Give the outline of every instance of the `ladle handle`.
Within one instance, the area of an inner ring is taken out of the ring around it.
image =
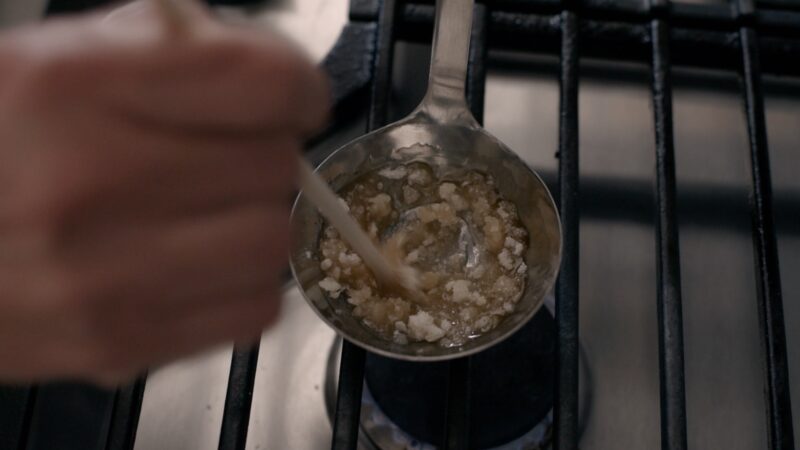
[[[424,99],[418,109],[426,113],[433,119],[443,123],[459,122],[471,125],[476,123],[466,104],[465,91],[474,0],[437,0],[436,7],[435,23],[428,89]]]

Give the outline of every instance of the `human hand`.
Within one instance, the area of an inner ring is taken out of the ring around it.
[[[288,211],[301,141],[323,123],[329,106],[324,80],[314,67],[278,37],[253,30],[225,27],[196,6],[191,33],[176,34],[146,5],[132,17],[107,22],[98,16],[61,20],[0,35],[0,361],[0,381],[28,381],[60,377],[88,379],[108,384],[124,380],[144,369],[222,342],[254,340],[278,315],[280,278],[286,264],[289,236]]]

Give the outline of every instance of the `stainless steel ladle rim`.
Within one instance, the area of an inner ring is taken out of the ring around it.
[[[540,176],[514,152],[481,128],[468,109],[464,93],[474,0],[437,0],[436,19],[428,90],[422,102],[408,117],[374,131],[341,147],[327,157],[319,167],[324,167],[343,150],[374,134],[386,133],[394,129],[418,123],[427,123],[431,125],[456,126],[474,130],[491,138],[500,151],[507,154],[535,178],[545,194],[553,213],[558,240],[557,254],[550,254],[553,270],[540,286],[541,297],[510,327],[479,345],[465,349],[461,346],[443,349],[444,353],[429,355],[397,352],[371,345],[350,333],[347,328],[338,326],[319,309],[303,287],[303,283],[298,283],[303,296],[318,316],[346,340],[369,351],[388,357],[411,361],[443,361],[475,354],[504,341],[529,322],[543,304],[544,296],[553,290],[561,262],[563,246],[561,221],[551,194]],[[294,259],[290,257],[290,268],[295,279],[300,280]],[[292,211],[294,217],[302,198],[298,195]]]

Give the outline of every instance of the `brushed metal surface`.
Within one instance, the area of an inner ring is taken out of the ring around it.
[[[331,434],[323,393],[327,358],[334,341],[335,333],[317,318],[305,302],[297,289],[292,287],[285,291],[282,319],[262,336],[247,445],[248,450],[273,449],[315,449],[329,446]],[[146,387],[135,450],[211,450],[217,448],[231,357],[231,347],[225,348],[170,365],[152,373]]]
[[[689,447],[758,450],[766,447],[761,351],[759,341],[747,193],[749,189],[747,141],[739,87],[734,76],[676,71],[674,103],[685,329]],[[652,220],[637,218],[636,210],[642,208],[637,196],[642,193],[652,207],[654,144],[647,67],[622,65],[601,70],[591,61],[583,61],[580,94],[580,149],[583,198],[610,202],[618,215],[593,213],[592,204],[585,203],[581,239],[581,337],[593,377],[593,405],[581,443],[581,449],[658,448],[659,436],[656,316],[655,239]],[[333,334],[294,293],[295,303],[287,302],[286,318],[305,330],[281,344],[284,334],[272,334],[275,344],[262,345],[247,449],[328,449],[330,426],[324,413],[323,395],[315,391]],[[777,216],[795,425],[800,430],[800,286],[800,221],[795,220],[800,203],[800,183],[797,147],[800,136],[800,85],[766,78],[766,103]],[[490,70],[486,96],[485,128],[516,151],[549,181],[555,179],[557,139],[558,93],[555,59],[545,58],[529,63],[523,73],[512,68]],[[203,379],[183,395],[160,397],[148,387],[137,447],[148,441],[152,448],[215,449],[219,421],[206,426],[204,404],[194,398],[225,390],[229,360],[227,355],[182,371],[164,370],[160,382],[195,371],[191,378]],[[413,107],[424,91],[424,80],[415,80],[412,72],[425,65],[425,48],[400,45],[396,70],[395,103]],[[729,202],[707,205],[708,212],[687,207],[699,197],[721,194],[728,195]],[[168,441],[176,447],[156,446],[161,422],[174,421],[177,425],[161,425],[181,437]],[[195,435],[206,427],[207,444],[200,444]],[[287,355],[295,355],[296,363],[278,364]],[[211,406],[221,412],[221,398]]]
[[[580,155],[584,217],[581,230],[581,337],[593,375],[593,408],[580,444],[583,449],[657,448],[659,444],[658,377],[654,229],[652,220],[654,167],[654,141],[647,67],[624,65],[600,70],[597,64],[582,62],[587,69],[580,85]],[[748,206],[749,176],[747,138],[740,90],[734,75],[675,70],[674,110],[685,338],[688,435],[690,448],[766,449],[762,360],[757,315],[753,250]],[[768,79],[766,100],[776,205],[792,387],[800,385],[800,283],[796,274],[800,268],[800,183],[796,148],[800,138],[800,84]],[[546,62],[538,61],[539,75],[523,77],[513,70],[496,71],[489,77],[486,128],[517,149],[523,149],[526,141],[554,151],[557,147],[557,78]],[[550,180],[557,167],[551,153],[531,152],[523,156]],[[617,214],[595,214],[591,200],[617,210]],[[797,387],[792,392],[794,404],[800,404]],[[800,424],[795,410],[795,428]]]
[[[147,380],[134,450],[211,450],[217,448],[230,364],[232,347],[225,347],[169,365],[151,373]]]
[[[336,334],[320,320],[308,306],[295,286],[285,294],[283,317],[276,327],[264,334],[261,343],[259,359],[259,371],[255,382],[253,407],[251,414],[247,444],[247,450],[282,449],[312,450],[330,447],[331,428],[325,405],[324,386],[328,357]]]

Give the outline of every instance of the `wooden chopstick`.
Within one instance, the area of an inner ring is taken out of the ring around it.
[[[302,191],[317,208],[321,213],[350,245],[355,252],[360,256],[380,281],[403,285],[398,279],[398,269],[392,265],[378,249],[373,242],[360,226],[339,201],[339,198],[324,180],[317,174],[313,170],[309,163],[304,158],[299,158],[300,172],[300,184]]]
[[[312,168],[302,156],[297,156],[300,170],[299,183],[302,191],[321,213],[350,245],[374,274],[380,284],[403,290],[411,300],[417,303],[427,303],[427,297],[416,289],[417,280],[411,275],[411,271],[404,271],[388,260],[339,201],[339,198],[330,187]],[[185,10],[184,0],[155,0],[161,16],[170,30],[176,34],[184,34],[192,29],[192,20]]]

